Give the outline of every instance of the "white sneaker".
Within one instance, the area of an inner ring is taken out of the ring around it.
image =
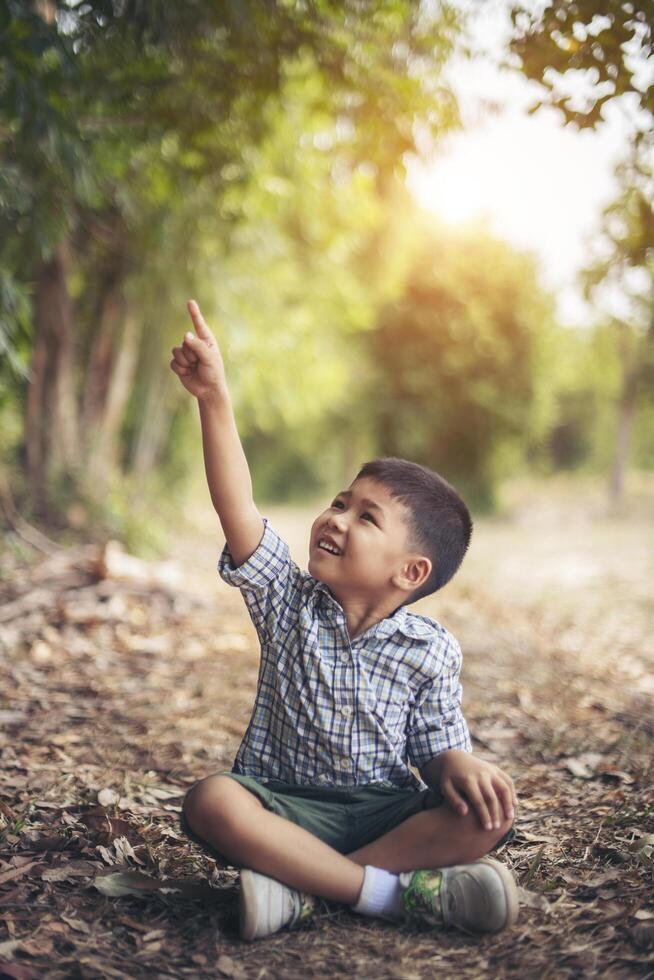
[[[242,939],[249,941],[273,934],[285,927],[290,927],[304,923],[312,917],[316,906],[316,900],[311,896],[288,887],[274,879],[251,870],[241,870],[240,877],[239,909],[240,935]]]

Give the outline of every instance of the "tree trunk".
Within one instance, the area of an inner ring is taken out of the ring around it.
[[[623,500],[624,490],[624,478],[628,460],[635,409],[635,400],[624,393],[619,403],[616,440],[610,483],[610,502],[613,507],[619,506]]]
[[[85,372],[84,391],[82,401],[82,414],[84,423],[86,451],[92,453],[96,438],[96,432],[103,414],[111,381],[112,370],[115,359],[121,323],[125,313],[122,293],[114,277],[103,276],[100,299],[93,319],[93,336]]]
[[[120,430],[126,406],[129,398],[136,365],[138,346],[137,320],[131,314],[125,314],[123,321],[122,333],[114,341],[113,360],[107,369],[108,375],[104,380],[103,404],[94,415],[93,425],[89,428],[92,438],[88,444],[87,459],[87,470],[89,486],[94,494],[103,494],[107,488],[112,474],[117,471],[120,465]]]
[[[636,402],[636,395],[639,372],[638,351],[634,352],[629,332],[624,327],[621,336],[620,352],[623,372],[622,387],[618,405],[615,447],[609,487],[609,499],[612,507],[617,507],[622,503],[624,492],[624,479],[628,461]]]
[[[141,423],[136,438],[131,456],[130,470],[141,477],[147,475],[156,465],[170,425],[171,410],[166,398],[164,386],[155,379],[150,378],[147,387]]]
[[[73,472],[78,459],[78,433],[74,370],[74,351],[72,338],[73,310],[67,284],[69,257],[67,243],[61,243],[51,258],[41,262],[36,272],[34,288],[34,326],[35,336],[28,391],[25,433],[28,478],[39,510],[47,519],[48,485],[53,476]]]

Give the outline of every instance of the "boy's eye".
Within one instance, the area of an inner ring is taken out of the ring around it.
[[[331,503],[331,508],[340,508],[345,509],[345,504],[341,499],[336,499]],[[360,515],[362,519],[367,519],[376,525],[376,523],[372,515],[368,512],[364,512]]]

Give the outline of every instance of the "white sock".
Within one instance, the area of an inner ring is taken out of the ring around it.
[[[372,866],[365,866],[363,886],[357,903],[351,907],[357,913],[374,917],[381,917],[389,919],[399,919],[401,915],[401,895],[403,890],[400,881],[399,876]]]

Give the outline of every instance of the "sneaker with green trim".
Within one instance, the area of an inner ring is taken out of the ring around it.
[[[439,870],[421,870],[401,874],[403,918],[411,924],[453,926],[470,932],[498,932],[516,922],[519,906],[517,885],[510,871],[495,859],[486,857],[469,864],[444,868]]]
[[[239,909],[240,935],[242,939],[249,941],[273,934],[285,927],[298,928],[312,919],[318,902],[314,897],[288,887],[274,879],[251,870],[242,870],[240,874]]]

